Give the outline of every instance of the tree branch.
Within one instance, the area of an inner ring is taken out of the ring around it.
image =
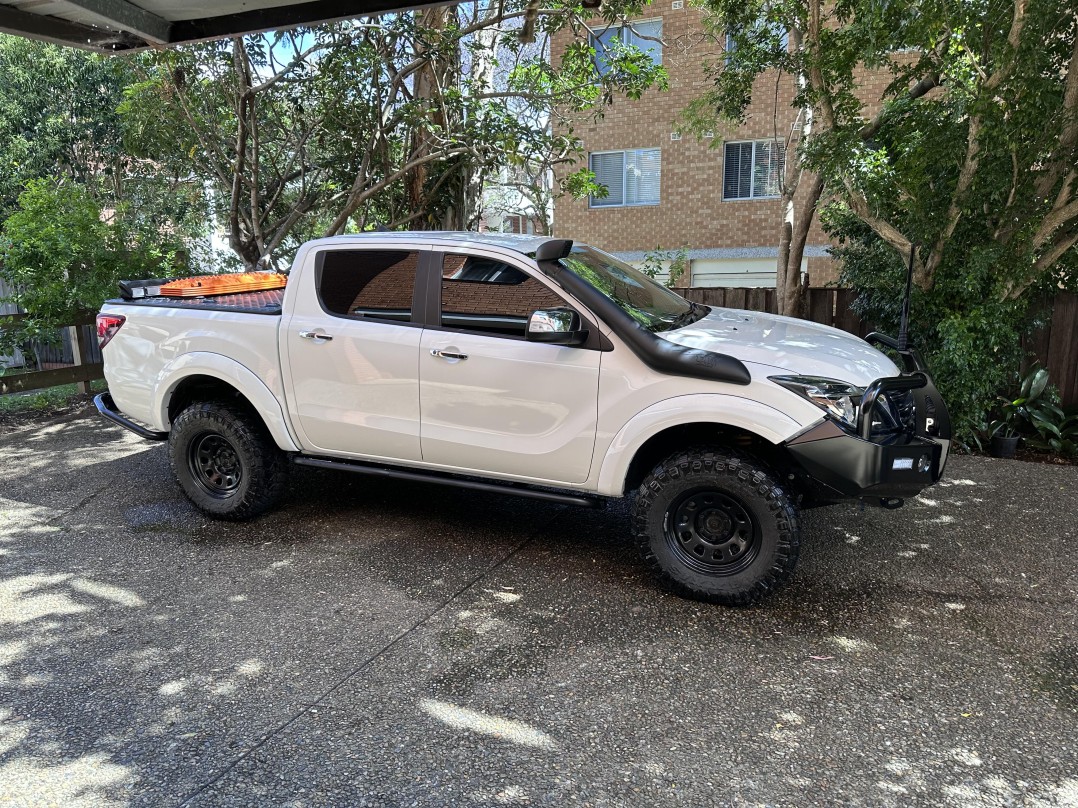
[[[1036,201],[1047,198],[1066,169],[1070,168],[1072,176],[1074,163],[1073,154],[1078,142],[1078,37],[1076,37],[1073,46],[1067,70],[1061,114],[1064,122],[1057,144],[1044,170],[1035,183],[1034,192]],[[1070,183],[1066,183],[1064,189],[1069,188]]]
[[[941,84],[941,76],[937,73],[933,73],[923,77],[910,88],[906,98],[911,101],[919,99]],[[862,127],[859,133],[862,140],[869,140],[879,132],[883,125],[886,107],[882,107],[871,122]]]
[[[1042,247],[1059,227],[1078,217],[1078,199],[1063,206],[1055,209],[1045,216],[1033,238],[1032,244],[1035,249]]]
[[[1065,234],[1059,234],[1051,247],[1034,262],[1031,272],[1019,282],[1008,282],[1003,295],[1003,299],[1017,299],[1036,281],[1039,276],[1050,268],[1078,243],[1078,229]]]
[[[908,262],[913,248],[912,242],[888,222],[874,215],[865,197],[860,193],[847,184],[846,188],[851,209],[881,238],[899,252],[904,261]],[[926,271],[926,267],[920,259],[915,256],[914,261],[914,280],[920,288],[927,289],[931,287],[931,278]]]
[[[808,0],[808,11],[806,47],[808,54],[808,68],[806,72],[810,83],[818,98],[817,102],[820,108],[820,116],[826,130],[833,130],[836,125],[835,111],[828,93],[820,64],[821,60],[820,52],[821,44],[822,17],[821,0]]]

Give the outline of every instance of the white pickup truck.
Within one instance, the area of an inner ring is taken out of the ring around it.
[[[413,232],[365,234],[312,241],[300,248],[284,289],[181,299],[155,296],[108,301],[97,320],[109,391],[96,399],[99,412],[148,439],[167,440],[172,469],[188,498],[211,517],[238,520],[261,514],[282,495],[290,465],[297,464],[510,493],[570,504],[593,505],[610,498],[632,497],[632,528],[644,560],[669,587],[684,595],[726,604],[753,603],[788,579],[799,557],[801,508],[855,498],[892,508],[940,479],[949,449],[950,428],[946,407],[915,352],[900,351],[904,372],[867,342],[836,329],[790,318],[693,304],[603,251],[561,239],[493,234]],[[121,285],[129,298],[147,286]],[[886,336],[868,338],[896,349]]]

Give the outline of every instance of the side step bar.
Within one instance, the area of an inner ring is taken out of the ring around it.
[[[100,415],[133,432],[137,435],[145,439],[157,441],[165,441],[168,437],[168,433],[148,429],[128,419],[119,413],[110,394],[106,391],[97,395],[94,399],[94,403]]]
[[[341,460],[296,455],[292,462],[298,465],[346,471],[374,476],[459,487],[482,491],[520,496],[562,504],[594,508],[602,507],[603,502],[601,498],[561,493],[529,487],[511,482],[502,483],[481,481],[433,472],[388,467]]]

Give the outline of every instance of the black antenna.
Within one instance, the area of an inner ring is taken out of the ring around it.
[[[914,263],[917,247],[917,243],[911,243],[906,282],[905,292],[902,306],[900,327],[898,339],[898,349],[900,352],[908,350],[908,334],[910,301],[912,289],[912,283]]]

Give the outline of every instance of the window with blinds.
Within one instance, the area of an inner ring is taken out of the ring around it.
[[[750,141],[725,143],[724,150],[723,200],[735,200],[773,198],[780,195],[785,156],[785,143],[774,140]]]
[[[661,160],[660,148],[592,153],[589,157],[589,167],[596,177],[596,182],[609,190],[606,197],[590,196],[590,206],[595,207],[658,205],[660,200]]]

